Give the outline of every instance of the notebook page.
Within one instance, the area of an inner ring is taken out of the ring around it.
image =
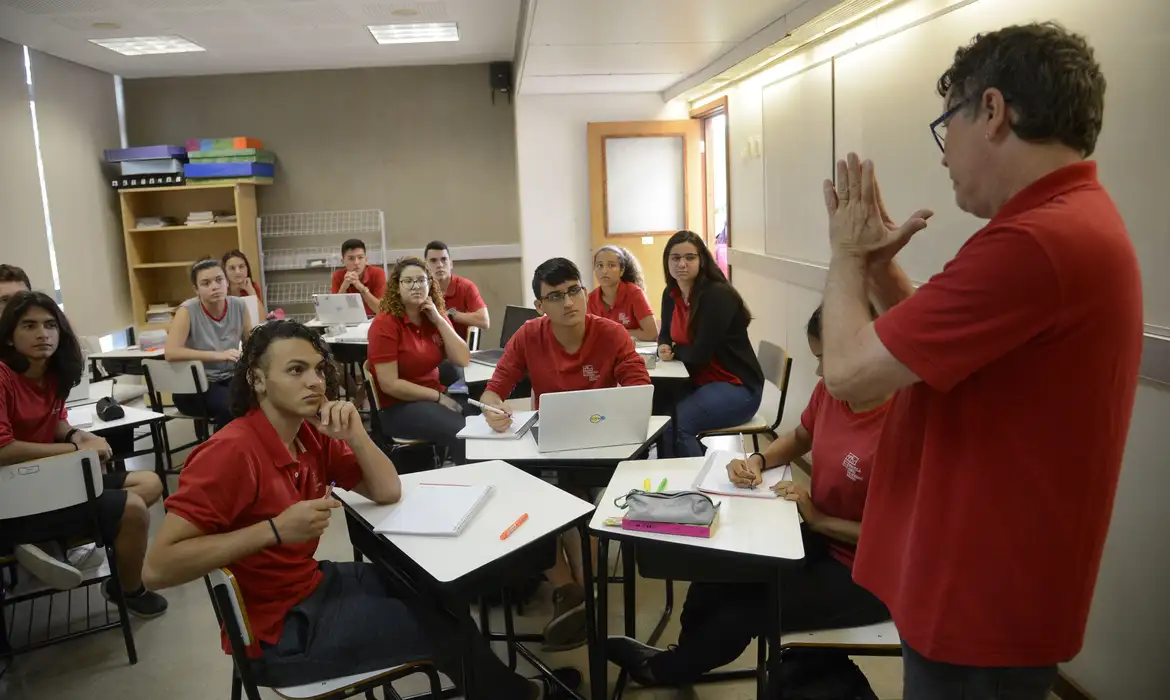
[[[736,486],[728,479],[726,467],[731,460],[739,458],[738,454],[719,450],[709,453],[703,469],[697,477],[693,487],[701,492],[725,495],[764,498],[774,498],[778,497],[770,490],[779,482],[791,479],[791,468],[787,465],[764,471],[762,475],[762,483],[752,488],[744,488]]]
[[[488,425],[483,415],[468,416],[465,420],[465,427],[458,433],[457,437],[467,439],[519,439],[524,435],[535,421],[538,411],[515,411],[512,417],[513,421],[511,425],[506,431],[498,433]]]
[[[491,485],[429,485],[421,484],[405,488],[401,500],[392,507],[388,515],[375,526],[375,531],[384,533],[444,536],[457,536],[478,511],[492,490]]]

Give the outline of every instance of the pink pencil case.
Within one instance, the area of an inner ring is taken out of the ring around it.
[[[632,530],[682,536],[708,538],[712,536],[718,521],[717,517],[710,525],[702,525],[671,523],[632,520],[624,516],[621,521],[621,527],[626,530]]]

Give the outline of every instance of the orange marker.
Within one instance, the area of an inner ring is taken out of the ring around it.
[[[528,513],[524,513],[500,535],[500,539],[505,540],[517,530],[529,517]]]

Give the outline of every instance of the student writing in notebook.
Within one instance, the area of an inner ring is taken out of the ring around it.
[[[368,360],[380,406],[379,416],[385,433],[404,438],[428,440],[447,448],[456,465],[464,462],[464,441],[455,436],[465,426],[464,405],[447,393],[439,378],[439,366],[445,360],[459,367],[465,367],[471,358],[468,346],[453,328],[444,311],[444,300],[438,285],[429,277],[425,263],[417,257],[399,259],[391,273],[387,290],[369,332]]]
[[[374,316],[386,291],[387,280],[385,272],[381,266],[368,264],[365,242],[359,239],[350,239],[343,242],[341,250],[344,267],[333,272],[331,282],[331,293],[336,294],[356,293],[361,296],[367,316]]]
[[[639,262],[627,249],[613,245],[606,245],[598,249],[594,256],[594,273],[598,287],[591,291],[588,298],[588,313],[615,321],[627,329],[634,339],[642,341],[652,341],[657,338],[658,330],[653,311],[646,297],[644,277]]]
[[[511,672],[492,652],[468,618],[460,621],[399,587],[371,563],[316,561],[313,554],[338,502],[325,492],[331,483],[387,505],[401,498],[401,483],[392,461],[371,441],[353,404],[331,400],[340,378],[327,344],[315,333],[295,321],[274,321],[254,331],[232,378],[232,409],[238,418],[189,454],[178,490],[167,502],[168,512],[148,556],[145,575],[152,587],[169,587],[195,580],[215,569],[228,566],[239,585],[256,642],[248,651],[262,685],[292,686],[389,667],[420,658],[431,658],[461,688],[462,664],[471,663],[477,679],[498,699],[523,700],[546,697],[547,689]]]
[[[524,324],[510,340],[480,401],[505,412],[484,411],[484,418],[493,429],[502,432],[512,423],[511,414],[503,400],[526,374],[531,379],[534,408],[538,408],[542,393],[643,385],[651,383],[645,362],[638,354],[630,335],[620,324],[586,313],[586,294],[578,268],[566,258],[553,258],[538,266],[532,280],[535,307],[545,315]],[[586,636],[583,581],[579,535],[573,530],[561,535],[561,546],[556,565],[545,573],[553,588],[554,614],[544,631],[547,649],[567,649],[584,643]]]
[[[236,361],[240,355],[240,344],[252,327],[251,315],[242,299],[228,294],[227,276],[220,260],[207,259],[194,263],[189,276],[197,296],[183,302],[176,311],[169,328],[165,346],[165,357],[169,362],[202,361],[208,385],[201,402],[198,394],[174,394],[174,404],[183,414],[199,416],[207,415],[219,429],[232,419],[229,405],[228,386]]]
[[[865,402],[843,402],[829,395],[823,381],[818,383],[796,429],[772,442],[764,453],[755,453],[727,464],[728,478],[737,486],[748,487],[761,484],[763,470],[780,467],[811,451],[813,463],[811,489],[791,480],[778,483],[774,490],[796,504],[804,521],[802,533],[806,555],[799,567],[782,569],[780,586],[781,623],[784,632],[858,626],[881,622],[891,617],[882,602],[852,580],[851,569],[875,453],[890,401],[888,396]],[[630,673],[632,678],[643,685],[692,683],[703,673],[727,664],[739,657],[755,636],[764,632],[767,587],[760,584],[732,583],[692,583],[683,610],[678,644],[664,651],[620,635],[607,639],[608,658]],[[821,311],[818,307],[807,324],[808,346],[818,361],[817,376],[821,376]],[[856,673],[845,654],[826,658],[822,652],[815,658],[816,668],[826,673]],[[814,661],[807,655],[793,657],[811,671]]]
[[[56,302],[45,294],[25,291],[13,294],[0,317],[0,464],[7,465],[94,449],[101,460],[108,461],[113,453],[104,439],[70,425],[64,403],[71,389],[79,383],[85,368],[78,340]],[[109,601],[115,594],[114,586],[119,586],[130,614],[152,618],[166,611],[167,600],[143,588],[140,574],[147,545],[150,515],[148,508],[160,498],[163,485],[153,472],[113,471],[103,475],[102,491],[97,500],[98,519],[103,537],[115,545],[120,579],[105,581],[100,592]],[[0,542],[17,545],[17,559],[39,579],[58,589],[72,588],[82,582],[81,570],[101,564],[99,559],[64,561],[31,544],[78,538],[90,530],[91,520],[88,504],[65,509],[5,520],[0,532]]]

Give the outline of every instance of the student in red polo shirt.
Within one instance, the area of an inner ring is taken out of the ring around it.
[[[65,402],[72,387],[79,383],[85,368],[79,342],[56,302],[43,293],[19,292],[11,297],[0,317],[0,464],[9,465],[86,450],[95,450],[102,461],[108,461],[113,453],[104,439],[69,425]],[[162,485],[155,473],[138,471],[105,473],[98,501],[99,524],[103,537],[114,544],[120,579],[108,579],[100,589],[106,600],[113,600],[118,585],[130,613],[145,619],[163,614],[168,606],[164,598],[143,588],[141,574],[149,527],[149,508],[162,494]],[[76,538],[90,529],[88,506],[80,506],[3,521],[0,542],[17,545],[16,556],[36,577],[56,588],[65,589],[80,585],[83,576],[78,569],[31,544]]]
[[[645,284],[641,268],[636,258],[627,250],[619,246],[607,245],[598,249],[594,256],[594,275],[599,286],[591,291],[588,298],[588,313],[614,321],[626,328],[635,340],[652,341],[658,337],[658,327],[644,290]]]
[[[468,279],[453,274],[453,264],[447,244],[436,240],[427,244],[424,254],[428,272],[441,291],[448,318],[459,337],[467,341],[469,328],[476,327],[485,332],[490,326],[489,311],[475,283]],[[463,380],[463,369],[445,360],[439,367],[440,381],[449,386]]]
[[[586,296],[580,272],[572,262],[564,258],[553,258],[541,264],[534,273],[532,285],[536,309],[544,315],[525,323],[509,341],[480,402],[504,410],[504,414],[485,412],[485,419],[495,430],[503,432],[511,423],[511,416],[503,400],[526,375],[531,379],[533,404],[538,409],[540,396],[544,393],[642,385],[650,384],[649,374],[628,333],[617,323],[586,313]],[[562,534],[556,565],[544,573],[553,587],[554,615],[544,629],[545,647],[550,650],[569,649],[584,643],[586,638],[583,570],[579,537],[573,529]]]
[[[1052,24],[1030,24],[981,35],[959,51],[938,84],[945,110],[934,126],[960,209],[992,221],[966,241],[953,260],[916,292],[891,259],[930,214],[923,210],[897,228],[883,208],[872,164],[852,154],[837,166],[837,187],[825,182],[832,252],[825,302],[824,374],[830,393],[846,401],[866,401],[899,389],[878,449],[854,572],[857,581],[886,602],[903,638],[905,700],[945,698],[1043,700],[1061,663],[1079,652],[1112,508],[1136,387],[1143,332],[1140,270],[1121,216],[1089,163],[1103,120],[1105,80],[1086,40]],[[867,285],[878,291],[890,311],[872,324],[865,312]],[[989,469],[1003,477],[989,490]]]
[[[460,368],[466,366],[471,358],[468,346],[456,333],[444,312],[444,301],[439,287],[428,276],[425,263],[417,257],[399,259],[391,273],[388,288],[381,302],[381,310],[372,323],[369,332],[368,360],[379,401],[381,419],[384,433],[404,438],[429,440],[445,447],[456,464],[464,463],[464,441],[455,435],[465,427],[464,405],[447,393],[439,377],[439,364],[445,360]]]
[[[473,664],[476,678],[501,698],[521,700],[544,697],[544,689],[509,671],[477,633],[468,639],[462,629],[475,629],[468,619],[462,623],[394,585],[373,563],[315,561],[313,554],[338,502],[325,494],[329,484],[354,491],[378,503],[394,503],[400,499],[402,486],[393,464],[365,433],[359,413],[351,403],[328,400],[340,379],[326,343],[316,334],[295,321],[275,321],[258,328],[248,340],[232,382],[232,407],[238,417],[188,456],[177,492],[166,502],[168,512],[148,556],[145,575],[151,586],[163,588],[193,581],[219,567],[229,567],[239,585],[256,643],[250,651],[260,683],[278,687],[298,685],[394,666],[417,658],[434,658],[442,670],[460,686],[461,662]],[[468,644],[475,644],[471,658],[460,658]]]
[[[774,489],[786,499],[796,502],[804,522],[802,534],[806,556],[799,567],[781,570],[781,622],[784,633],[867,625],[889,620],[889,612],[879,600],[852,580],[851,570],[876,449],[885,420],[890,396],[857,405],[832,398],[821,381],[816,387],[796,429],[771,443],[764,453],[754,453],[745,460],[734,460],[727,465],[728,477],[734,483],[747,488],[760,484],[764,470],[783,466],[812,450],[811,489],[792,481],[781,482]],[[735,661],[756,636],[765,632],[761,611],[766,609],[767,586],[741,583],[691,583],[683,610],[678,644],[664,651],[621,635],[608,638],[606,656],[642,685],[677,685],[695,682],[702,674]],[[816,653],[816,667],[805,654],[801,672],[784,674],[787,679],[800,675],[810,682],[825,682],[824,676],[834,676],[849,687],[841,689],[841,698],[850,692],[860,697],[866,681],[844,653]],[[819,360],[821,356],[821,308],[816,310],[807,324],[807,338],[811,352]],[[793,659],[785,658],[786,669]]]
[[[738,426],[752,418],[760,406],[764,383],[763,373],[746,331],[752,318],[743,299],[722,273],[701,237],[691,231],[679,231],[668,240],[663,253],[664,275],[668,281],[662,297],[662,326],[659,336],[659,359],[683,361],[690,375],[690,393],[678,402],[675,421],[667,429],[666,456],[692,457],[704,454],[697,437],[701,432]]]
[[[233,249],[224,255],[221,261],[229,286],[228,292],[230,296],[246,297],[251,296],[256,297],[258,308],[261,312],[265,308],[259,283],[254,280],[250,264],[245,254],[238,250]]]
[[[331,282],[331,294],[359,293],[362,297],[367,316],[374,316],[386,289],[386,275],[382,267],[376,265],[372,266],[368,264],[365,242],[359,239],[349,239],[344,242],[341,249],[344,268],[333,272]]]

